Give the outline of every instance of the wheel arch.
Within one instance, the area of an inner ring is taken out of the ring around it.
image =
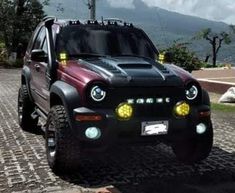
[[[207,105],[210,107],[211,106],[210,99],[208,92],[204,89],[202,89],[202,104]]]
[[[31,96],[30,81],[31,77],[30,68],[28,66],[24,66],[21,73],[21,85],[26,85],[29,96],[32,101],[33,101],[32,94]]]
[[[76,88],[62,81],[57,81],[51,86],[50,93],[50,108],[55,105],[62,105],[64,106],[69,119],[69,121],[71,125],[72,128],[73,124],[73,110],[78,107],[79,107],[80,103],[80,96]]]

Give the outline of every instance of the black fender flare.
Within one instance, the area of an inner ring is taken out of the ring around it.
[[[65,82],[61,81],[55,81],[57,82],[53,83],[50,89],[50,96],[53,96],[51,95],[56,94],[61,100],[66,111],[69,121],[71,128],[73,128],[74,124],[74,117],[73,110],[78,107],[80,106],[80,96],[76,88],[72,86]]]
[[[30,69],[29,67],[24,65],[24,66],[21,72],[21,85],[24,84],[26,85],[27,89],[29,95],[31,100],[33,101],[33,99],[31,93],[30,85],[31,75]],[[24,77],[24,81],[23,79]]]
[[[202,89],[202,104],[206,105],[210,107],[211,106],[210,99],[208,92],[206,90]]]

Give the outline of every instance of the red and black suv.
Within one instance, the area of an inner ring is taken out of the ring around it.
[[[67,171],[76,168],[84,152],[92,152],[104,150],[114,144],[124,145],[131,144],[157,144],[159,140],[170,145],[179,160],[188,163],[193,163],[205,159],[210,153],[213,142],[213,130],[210,115],[210,102],[207,92],[202,89],[197,81],[186,71],[172,64],[160,64],[157,60],[159,53],[144,31],[129,24],[114,20],[90,21],[57,20],[56,18],[47,17],[39,24],[30,41],[25,56],[21,79],[21,87],[19,91],[18,106],[19,123],[23,130],[33,130],[37,128],[39,117],[46,120],[45,129],[46,151],[49,165],[55,171]]]

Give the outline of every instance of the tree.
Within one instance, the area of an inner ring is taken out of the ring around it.
[[[10,47],[10,31],[12,31],[12,23],[13,23],[12,19],[14,14],[14,10],[11,8],[14,6],[12,1],[8,0],[0,0],[0,27],[1,25],[0,34],[0,41],[4,43],[6,47]]]
[[[196,57],[195,53],[189,50],[187,46],[187,45],[191,43],[180,43],[177,41],[175,41],[173,45],[168,48],[167,48],[166,52],[171,54],[170,58],[171,62],[178,66],[179,66],[190,72],[194,70],[199,70],[202,64],[200,60]]]
[[[212,47],[212,57],[213,67],[216,67],[216,63],[218,54],[219,51],[222,46],[223,43],[228,44],[232,43],[231,42],[231,38],[229,33],[222,31],[224,32],[217,33],[211,32],[213,31],[209,28],[208,28],[199,32],[196,37],[198,39],[204,39],[208,41],[211,45]],[[206,59],[207,62],[209,58],[209,54]],[[230,26],[231,29],[234,30],[233,26]]]
[[[39,0],[0,0],[0,27],[1,25],[0,34],[0,38],[4,43],[8,51],[8,53],[12,52],[16,52],[19,45],[23,45],[24,48],[36,26],[41,20],[45,15],[43,9],[43,5],[48,3],[48,1],[45,1],[41,4]]]

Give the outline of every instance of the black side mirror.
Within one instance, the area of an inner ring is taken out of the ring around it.
[[[165,52],[164,56],[165,56],[164,62],[167,63],[172,63],[173,62],[174,54],[171,52]]]
[[[47,62],[48,60],[48,56],[45,52],[44,50],[38,49],[34,49],[36,50],[32,50],[31,55],[31,59],[32,61],[41,62]]]

